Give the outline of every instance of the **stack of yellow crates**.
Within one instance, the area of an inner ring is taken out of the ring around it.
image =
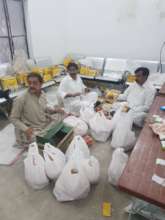
[[[98,71],[89,67],[85,66],[81,66],[80,70],[80,74],[82,75],[89,76],[94,76],[98,75]]]
[[[25,83],[25,78],[27,77],[27,73],[25,72],[19,72],[21,73],[17,73],[16,76],[17,81],[19,85],[24,85]]]
[[[128,74],[127,78],[127,82],[135,82],[136,77],[135,74]]]
[[[52,77],[54,77],[60,75],[60,74],[62,70],[63,69],[59,66],[57,65],[51,68],[51,73]]]
[[[5,90],[9,89],[14,90],[18,88],[18,84],[17,81],[16,76],[2,76],[0,80],[2,89]]]
[[[69,56],[68,56],[64,58],[64,62],[63,63],[66,68],[70,62],[73,62],[73,59]]]
[[[34,67],[32,70],[32,72],[40,74],[42,77],[43,75],[43,68],[38,67]]]
[[[47,68],[43,68],[43,78],[44,82],[46,82],[52,80],[51,68],[49,67],[45,67]]]

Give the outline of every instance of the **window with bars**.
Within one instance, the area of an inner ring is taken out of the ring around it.
[[[12,61],[14,54],[16,50],[20,49],[24,50],[25,54],[29,57],[29,53],[27,39],[26,25],[25,21],[24,6],[24,0],[0,0],[0,64],[5,63]]]

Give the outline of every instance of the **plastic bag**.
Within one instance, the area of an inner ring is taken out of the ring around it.
[[[82,137],[80,136],[75,136],[69,146],[66,152],[66,156],[67,160],[70,160],[72,156],[72,160],[73,158],[72,154],[75,152],[73,151],[78,150],[76,151],[80,150],[82,153],[82,158],[89,158],[90,156],[90,152],[88,147],[86,143]]]
[[[53,193],[58,201],[64,202],[65,201],[71,201],[84,198],[87,196],[90,190],[90,184],[82,168],[83,167],[77,167],[77,165],[74,161],[70,161],[65,167],[62,173],[58,179],[56,183],[54,188]]]
[[[80,112],[80,119],[81,119],[87,123],[88,124],[89,124],[89,120],[93,118],[95,116],[96,112],[94,111],[94,107],[93,106],[83,107],[85,106],[81,107]]]
[[[125,151],[121,148],[119,148],[115,150],[112,155],[112,159],[109,166],[108,171],[108,180],[111,184],[116,186],[121,175],[122,174],[125,167],[127,163],[128,159],[128,155],[123,152]]]
[[[56,180],[58,178],[62,171],[65,165],[65,155],[57,148],[49,144],[45,144],[43,154],[44,154],[45,162],[45,169],[46,175],[47,175],[49,179]]]
[[[86,175],[88,179],[91,184],[95,184],[98,183],[100,176],[100,166],[99,162],[96,157],[92,156],[88,159],[86,159],[82,161],[83,171],[84,169],[85,175]]]
[[[70,116],[66,118],[65,118],[63,122],[67,125],[73,127],[74,129],[74,134],[77,135],[83,136],[87,134],[88,130],[88,127],[86,123],[82,120],[81,119],[74,116]]]
[[[89,105],[94,104],[97,102],[98,98],[98,94],[95,92],[88,92],[90,93],[86,93],[86,94],[81,96],[81,101],[84,101],[89,103]]]
[[[41,155],[39,154],[38,147],[36,143],[33,143],[29,145],[29,149],[27,157],[24,161],[24,167],[25,175],[25,179],[30,186],[35,189],[41,189],[45,187],[49,182],[45,172],[45,162]]]
[[[134,146],[136,139],[135,134],[132,130],[133,118],[127,113],[122,112],[122,118],[120,114],[120,119],[115,126],[114,132],[113,132],[111,144],[112,148],[124,148],[125,150],[129,150]]]
[[[110,134],[112,127],[111,121],[106,118],[103,112],[97,112],[93,118],[89,121],[90,130],[91,134],[95,140],[102,142],[105,142],[108,138],[110,135]]]

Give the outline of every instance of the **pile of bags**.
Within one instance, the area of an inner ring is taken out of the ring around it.
[[[25,179],[30,186],[35,189],[41,189],[45,187],[49,183],[49,179],[54,180],[56,180],[62,171],[65,165],[65,155],[57,148],[49,144],[45,144],[43,153],[44,157],[44,158],[40,155],[37,144],[35,142],[29,145],[29,149],[27,157],[24,161],[24,163]]]
[[[66,157],[67,163],[63,171],[57,181],[54,188],[53,193],[58,201],[70,201],[79,199],[84,198],[87,196],[90,190],[90,184],[95,184],[99,181],[100,173],[100,166],[98,161],[94,156],[90,156],[90,153],[88,147],[85,142],[81,136],[75,136],[68,149],[66,153]]]
[[[84,140],[81,136],[75,136],[68,148],[65,156],[58,148],[56,148],[49,144],[45,144],[43,152],[43,158],[39,153],[37,144],[33,143],[29,145],[29,149],[27,157],[24,161],[25,180],[32,188],[37,189],[41,189],[49,184],[49,180],[54,180],[55,184],[53,191],[54,195],[58,201],[70,201],[85,198],[88,194],[90,190],[90,185],[98,183],[100,175],[100,166],[99,162],[95,157],[90,155],[89,149]]]

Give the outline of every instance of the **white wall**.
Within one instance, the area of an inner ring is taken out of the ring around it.
[[[92,55],[122,58],[145,59],[158,60],[160,47],[163,41],[165,41],[165,0],[69,0],[67,5],[68,17],[67,33],[69,45],[68,50],[70,52],[75,51],[81,53]]]
[[[29,12],[31,27],[32,42],[34,54],[36,56],[51,56],[54,61],[59,61],[68,53],[78,53],[98,56],[122,58],[143,59],[158,60],[160,47],[165,38],[165,0],[46,0],[29,0]]]
[[[30,26],[33,55],[35,57],[43,57],[50,56],[52,59],[54,63],[59,63],[65,55],[66,51],[66,45],[65,47],[66,42],[65,19],[64,20],[65,10],[65,3],[64,5],[65,0],[28,0],[28,10],[29,20]]]

